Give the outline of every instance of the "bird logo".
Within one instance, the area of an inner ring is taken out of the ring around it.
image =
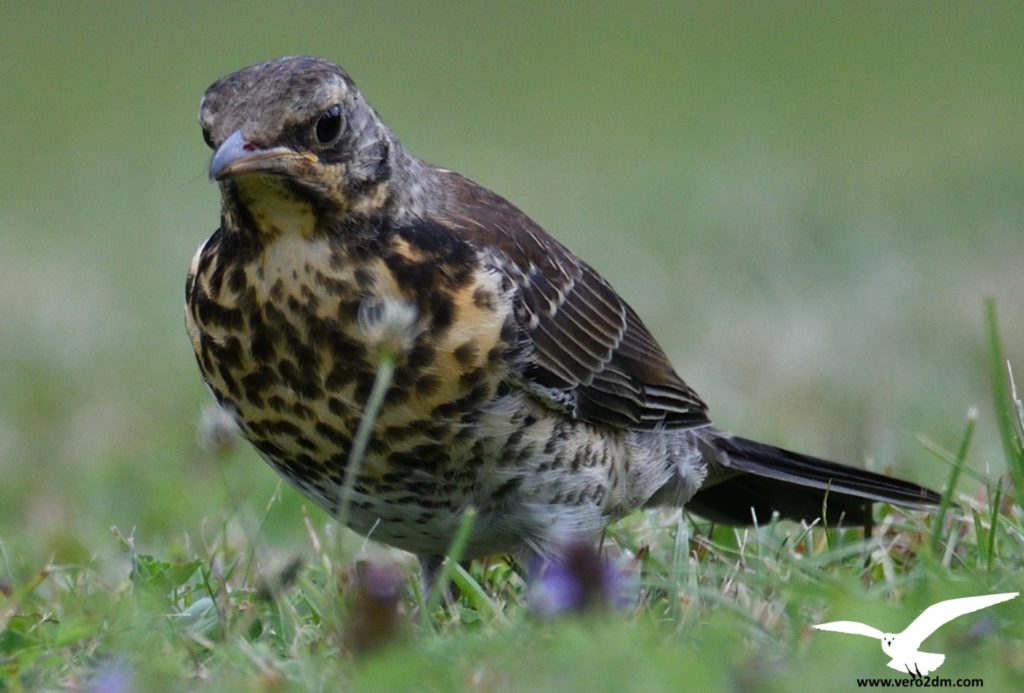
[[[853,621],[836,621],[814,625],[813,629],[865,636],[880,640],[882,651],[891,658],[887,666],[898,671],[907,673],[914,677],[926,676],[940,667],[945,662],[945,655],[920,651],[919,648],[924,640],[946,623],[966,614],[986,608],[1017,597],[1020,592],[1013,592],[951,599],[939,602],[928,607],[900,633],[886,633],[869,625]]]

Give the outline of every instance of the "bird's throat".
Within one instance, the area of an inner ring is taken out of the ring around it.
[[[288,185],[286,179],[267,175],[245,175],[231,182],[231,189],[224,191],[225,199],[229,201],[227,206],[229,213],[247,216],[246,222],[234,226],[242,228],[254,228],[263,238],[271,238],[283,235],[312,238],[317,230],[317,215],[310,200]]]

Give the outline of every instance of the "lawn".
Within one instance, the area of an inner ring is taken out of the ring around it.
[[[877,641],[810,630],[822,620],[854,619],[898,630],[937,600],[1024,587],[1024,489],[1006,361],[1024,373],[1024,88],[1024,8],[1018,3],[445,3],[185,4],[145,7],[113,3],[0,5],[0,134],[5,164],[0,171],[0,689],[382,689],[791,690],[813,684],[853,690],[857,676],[887,676]],[[541,618],[528,584],[500,558],[453,574],[461,595],[430,608],[410,557],[361,541],[283,484],[246,444],[211,445],[200,425],[209,397],[200,381],[182,324],[184,274],[195,248],[217,225],[218,195],[205,176],[209,155],[194,119],[200,95],[211,81],[250,62],[298,52],[326,56],[345,66],[410,151],[499,190],[602,272],[638,311],[721,427],[755,438],[950,489],[951,505],[941,518],[878,507],[874,534],[780,523],[739,532],[674,513],[635,514],[610,529],[606,554],[626,573],[623,604],[556,618]],[[1024,601],[1013,601],[948,625],[925,644],[949,657],[940,677],[983,677],[986,690],[1015,690],[1024,671]],[[988,298],[998,314],[1002,358],[995,358]]]

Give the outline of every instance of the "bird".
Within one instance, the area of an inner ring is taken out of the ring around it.
[[[880,640],[882,651],[891,658],[886,666],[915,677],[927,676],[944,663],[946,655],[920,651],[919,647],[929,636],[945,624],[963,615],[1007,601],[1018,596],[1020,592],[1013,592],[951,599],[939,602],[928,607],[900,633],[885,633],[871,626],[853,621],[837,621],[814,625],[813,629],[865,636]]]
[[[600,274],[506,199],[453,171],[426,163],[407,151],[343,68],[323,58],[292,55],[245,67],[214,82],[202,96],[199,118],[204,140],[213,152],[208,171],[221,196],[220,226],[199,248],[187,273],[185,323],[200,372],[216,400],[265,460],[299,491],[363,536],[417,554],[425,568],[441,560],[470,508],[475,514],[463,558],[501,554],[528,561],[553,555],[568,542],[600,536],[610,523],[640,508],[680,507],[716,522],[745,525],[781,517],[839,524],[867,523],[875,500],[925,511],[940,501],[940,494],[916,484],[735,436],[712,424],[705,401],[683,381],[640,317]],[[365,455],[352,454],[359,427],[385,362],[392,365],[375,420],[366,419]]]

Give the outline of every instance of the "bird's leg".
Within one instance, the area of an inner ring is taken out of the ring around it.
[[[431,555],[433,556],[422,556],[418,557],[421,570],[421,589],[425,601],[432,590],[433,587],[440,575],[440,570],[444,560],[444,556]]]
[[[421,587],[424,604],[428,601],[441,576],[441,572],[445,557],[436,555],[432,556],[422,556],[418,558],[421,569]],[[448,583],[442,596],[446,607],[452,607],[460,594],[458,587],[453,583]],[[461,564],[468,569],[469,562]]]

